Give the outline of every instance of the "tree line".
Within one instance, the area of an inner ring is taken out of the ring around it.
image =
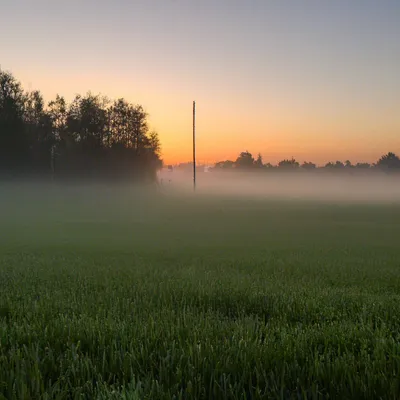
[[[0,177],[50,177],[61,179],[109,179],[113,180],[128,179],[147,181],[156,179],[156,172],[162,165],[160,153],[160,142],[157,132],[149,130],[148,115],[141,105],[132,104],[124,99],[111,100],[104,96],[91,94],[78,95],[69,103],[60,95],[46,104],[40,90],[26,91],[11,73],[0,69]]]
[[[342,171],[357,170],[379,170],[389,172],[400,171],[400,159],[395,153],[391,152],[388,153],[379,158],[376,163],[359,163],[353,164],[348,160],[344,162],[341,161],[329,162],[323,166],[318,166],[312,162],[305,162],[301,164],[293,158],[280,161],[277,165],[273,165],[270,163],[264,163],[260,153],[256,159],[250,152],[247,151],[241,152],[235,161],[229,160],[217,162],[214,166],[213,170],[231,170],[235,169],[240,170],[283,170],[287,171],[304,170],[308,171],[317,170]]]

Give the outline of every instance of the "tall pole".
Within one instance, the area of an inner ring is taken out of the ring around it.
[[[193,186],[194,192],[196,189],[196,149],[195,136],[195,132],[196,124],[195,126],[196,120],[196,108],[195,101],[193,101]]]

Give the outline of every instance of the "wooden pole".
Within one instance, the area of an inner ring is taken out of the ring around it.
[[[196,149],[195,134],[196,124],[195,126],[196,120],[196,105],[194,100],[193,103],[193,186],[194,192],[196,189]]]

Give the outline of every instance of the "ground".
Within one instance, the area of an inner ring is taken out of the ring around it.
[[[36,188],[29,186],[1,190],[0,295],[0,398],[13,399],[122,398],[175,399],[347,398],[396,399],[400,393],[400,206],[396,204],[335,204],[307,201],[282,201],[259,198],[164,194],[117,188]]]

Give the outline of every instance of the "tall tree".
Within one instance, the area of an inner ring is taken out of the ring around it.
[[[71,136],[74,137],[82,150],[92,151],[101,148],[106,141],[106,137],[108,130],[108,124],[107,99],[98,95],[94,95],[89,92],[85,97],[77,95],[69,107],[67,114],[67,129]]]
[[[14,77],[11,73],[0,70],[0,163],[2,168],[11,171],[17,169],[25,168],[29,162],[29,142],[26,133],[23,120],[25,96],[20,83]]]
[[[50,101],[48,105],[48,114],[51,120],[52,124],[53,133],[54,141],[59,144],[61,149],[71,149],[74,145],[76,140],[75,136],[68,131],[67,127],[68,127],[67,123],[68,115],[67,104],[64,97],[60,96],[57,93],[55,100]]]
[[[50,115],[45,111],[43,97],[39,91],[34,91],[26,94],[25,99],[24,115],[23,116],[31,152],[32,164],[33,169],[44,172],[46,170],[50,170],[51,166],[51,148],[54,143],[54,137],[52,134],[52,125]]]
[[[255,161],[251,153],[247,151],[243,152],[241,152],[235,162],[235,166],[240,169],[246,169],[254,167],[254,163]]]
[[[259,153],[257,158],[254,163],[254,165],[255,167],[260,169],[264,167],[264,166],[261,154]]]
[[[110,145],[121,145],[126,148],[132,148],[139,151],[146,147],[146,138],[148,133],[147,114],[140,105],[134,106],[123,99],[119,99],[114,102],[110,108],[109,119],[111,136],[109,141]]]

